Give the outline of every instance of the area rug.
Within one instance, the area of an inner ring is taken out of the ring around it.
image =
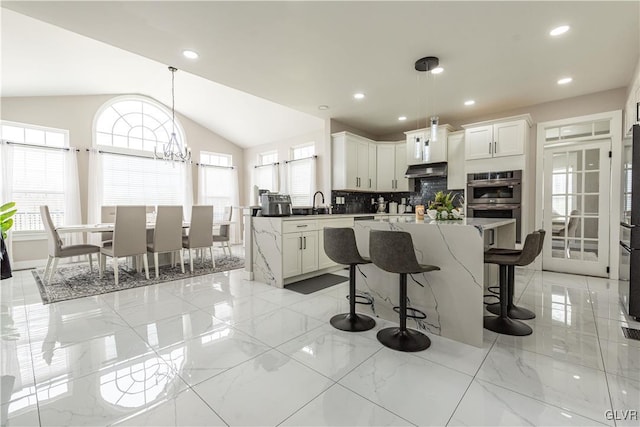
[[[309,294],[335,285],[341,283],[346,282],[350,279],[348,277],[327,273],[325,274],[286,285],[286,289],[289,290],[304,294]]]
[[[99,278],[98,270],[95,265],[93,274],[90,270],[88,263],[65,265],[59,267],[51,283],[45,283],[42,279],[44,275],[44,268],[39,268],[32,271],[37,284],[44,304],[96,295],[175,280],[219,272],[243,268],[245,259],[235,256],[221,256],[216,258],[216,268],[212,266],[211,259],[206,259],[204,264],[198,261],[194,263],[194,270],[193,275],[189,270],[189,263],[185,261],[185,274],[182,273],[179,265],[172,267],[168,265],[160,267],[158,280],[155,276],[154,268],[150,267],[149,272],[150,280],[145,279],[144,271],[139,273],[129,267],[124,261],[119,264],[119,284],[115,285],[112,264],[106,266],[103,278]]]

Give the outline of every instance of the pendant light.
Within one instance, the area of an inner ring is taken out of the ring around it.
[[[427,72],[430,74],[443,71],[439,66],[439,58],[433,56],[429,56],[420,59],[415,62],[415,70],[423,72]],[[429,142],[436,142],[437,138],[439,119],[437,115],[431,116],[429,121],[430,129],[430,135]],[[431,77],[432,81],[432,97],[435,97],[435,92],[433,88],[435,81],[433,77]],[[430,103],[434,105],[435,101]],[[423,154],[423,159],[426,160],[425,157]],[[416,147],[416,153],[418,152]]]
[[[157,145],[154,149],[154,155],[156,159],[176,161],[187,161],[191,159],[191,151],[186,145],[182,148],[182,144],[178,141],[175,129],[176,125],[175,120],[175,73],[178,69],[169,65],[168,69],[172,73],[171,86],[171,90],[172,106],[171,110],[172,114],[172,130],[169,141],[163,145],[161,154],[157,152]]]

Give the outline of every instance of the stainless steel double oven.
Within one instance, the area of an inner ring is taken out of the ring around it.
[[[516,219],[516,242],[521,243],[521,226],[522,170],[512,171],[472,173],[467,175],[467,217],[492,218],[511,218]]]

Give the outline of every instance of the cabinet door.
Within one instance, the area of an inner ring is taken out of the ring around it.
[[[488,125],[467,129],[465,132],[465,156],[466,160],[480,159],[492,157],[493,151],[493,125]]]
[[[302,270],[301,266],[302,260],[302,249],[303,244],[302,233],[289,233],[282,235],[283,249],[282,247],[283,277],[284,278],[295,276],[301,274]]]
[[[447,142],[448,148],[448,164],[447,187],[449,189],[464,189],[466,186],[465,163],[464,140],[464,132],[460,131],[449,134]]]
[[[422,158],[423,154],[423,149],[425,138],[425,132],[413,132],[406,135],[406,159],[407,165],[412,165],[424,163]]]
[[[358,156],[358,148],[359,146],[357,141],[347,138],[345,145],[345,177],[346,189],[357,189],[359,181],[358,176],[358,164],[357,160]]]
[[[374,192],[377,188],[377,152],[376,148],[377,144],[369,143],[368,161],[368,181],[362,186]]]
[[[302,268],[301,272],[302,274],[318,270],[318,231],[311,231],[302,233],[303,244],[302,255]]]
[[[394,169],[396,151],[395,150],[395,146],[390,144],[378,144],[377,149],[377,190],[386,192],[390,191],[394,191],[395,170]]]
[[[429,162],[447,162],[447,138],[448,134],[447,130],[443,127],[439,127],[437,134],[437,141],[429,141],[429,148],[430,152],[429,157]],[[430,139],[430,133],[426,136]]]
[[[499,123],[493,125],[494,151],[494,157],[499,157],[517,155],[524,155],[524,149],[525,133],[526,129],[524,121],[515,121],[513,122]]]
[[[357,189],[368,189],[369,185],[369,143],[365,141],[357,141],[357,154],[356,158],[357,172]]]
[[[406,144],[395,144],[395,191],[400,191],[404,192],[409,191],[408,186],[408,180],[405,175],[407,169],[406,156],[406,151],[407,147]]]

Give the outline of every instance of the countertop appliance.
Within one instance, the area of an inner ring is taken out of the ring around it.
[[[467,218],[512,218],[516,220],[516,242],[521,244],[521,198],[522,184],[521,180],[522,174],[521,170],[475,173],[467,173]]]
[[[623,185],[620,238],[620,281],[618,286],[620,300],[630,316],[640,321],[640,180],[640,125],[636,124],[632,128],[631,133],[623,140],[623,151],[624,159],[622,171],[623,175],[622,181]]]
[[[268,217],[278,217],[289,216],[292,214],[291,199],[289,195],[274,193],[265,193],[260,196],[261,202],[261,206],[260,215]]]

